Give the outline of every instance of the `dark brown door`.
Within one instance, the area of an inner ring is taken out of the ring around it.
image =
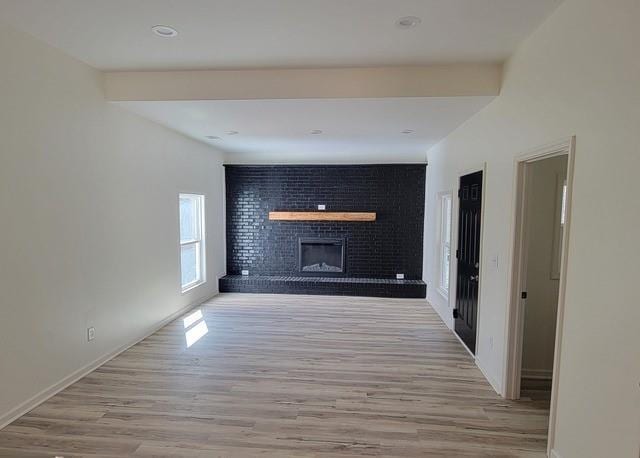
[[[454,325],[455,331],[471,352],[475,354],[479,275],[480,251],[481,208],[482,196],[482,171],[461,177],[459,192],[458,247],[456,252],[457,260],[457,270],[456,297],[454,313]]]

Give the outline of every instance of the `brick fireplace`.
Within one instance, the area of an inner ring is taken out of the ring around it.
[[[220,281],[220,291],[275,292],[368,295],[402,297],[423,297],[426,290],[422,278],[422,256],[425,179],[425,164],[379,165],[324,165],[258,166],[226,165],[226,180],[227,276]],[[301,220],[287,221],[270,219],[269,212],[369,212],[375,215],[375,220],[341,220],[337,218],[319,221]],[[395,279],[397,274],[404,274],[404,280]]]

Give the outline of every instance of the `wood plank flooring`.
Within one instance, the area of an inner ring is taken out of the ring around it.
[[[302,457],[389,457],[544,456],[548,420],[547,400],[506,401],[496,395],[468,355],[425,300],[311,296],[222,294],[189,314],[191,323],[186,329],[184,319],[178,319],[0,431],[0,456],[5,457]]]

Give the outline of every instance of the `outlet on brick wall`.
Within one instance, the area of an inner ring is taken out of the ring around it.
[[[425,165],[394,165],[300,166],[226,166],[227,273],[238,275],[250,265],[251,275],[298,275],[298,238],[340,238],[346,241],[345,263],[347,276],[394,279],[400,268],[407,279],[420,279],[422,275],[422,259],[425,177]],[[292,222],[270,221],[267,214],[271,210],[307,211],[319,209],[322,205],[335,211],[370,211],[378,213],[376,222]]]

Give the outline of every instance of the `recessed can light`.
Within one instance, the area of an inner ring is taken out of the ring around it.
[[[408,129],[406,129],[401,132],[403,134],[410,134],[414,133],[414,130]]]
[[[233,130],[229,131],[227,131],[226,134],[229,135],[236,135],[240,132]]]
[[[220,137],[212,135],[208,135],[204,137],[210,140],[219,140],[220,138]]]
[[[421,19],[419,17],[413,16],[406,16],[408,17],[403,17],[397,20],[396,22],[396,26],[403,29],[407,29],[415,27],[421,23]]]
[[[178,34],[177,30],[172,27],[164,25],[156,25],[151,28],[151,29],[154,34],[160,37],[165,38],[171,38],[177,36]]]
[[[315,129],[310,132],[313,135],[318,135],[323,133],[323,131],[319,129]]]

